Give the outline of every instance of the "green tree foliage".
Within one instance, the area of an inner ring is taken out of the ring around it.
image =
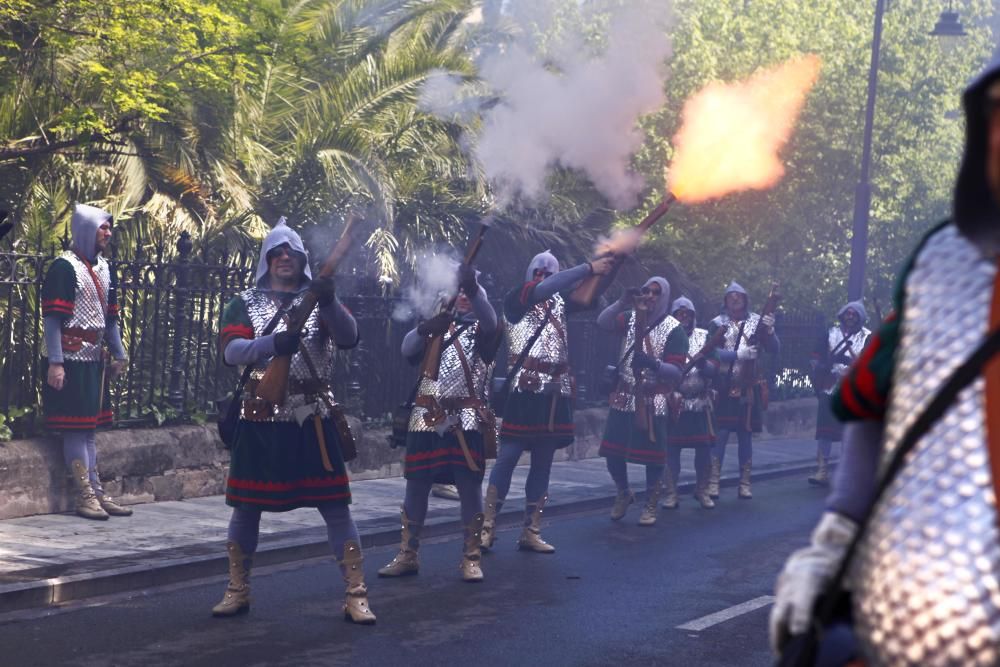
[[[680,267],[714,301],[731,278],[741,281],[761,303],[772,280],[781,280],[789,306],[834,312],[845,300],[855,185],[858,180],[875,2],[773,0],[768,2],[677,0],[667,104],[662,113],[645,121],[650,139],[637,162],[653,184],[660,182],[671,155],[670,139],[678,128],[684,99],[710,81],[740,80],[758,69],[803,53],[817,53],[822,59],[822,71],[784,155],[788,173],[772,191],[736,194],[708,204],[675,207],[642,254],[654,262],[662,258]],[[962,15],[970,34],[950,53],[930,32],[943,4],[934,0],[893,0],[885,17],[873,144],[873,186],[867,297],[887,302],[895,272],[922,233],[949,213],[951,190],[962,146],[963,125],[958,110],[960,91],[989,55],[995,40],[986,21],[993,13],[988,0],[962,2]]]

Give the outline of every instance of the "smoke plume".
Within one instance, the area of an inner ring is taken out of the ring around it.
[[[442,306],[458,293],[457,269],[460,262],[450,250],[426,251],[418,258],[415,266],[416,282],[404,289],[403,300],[396,307],[392,315],[393,319],[403,322],[410,321],[415,317],[426,319],[437,314]]]

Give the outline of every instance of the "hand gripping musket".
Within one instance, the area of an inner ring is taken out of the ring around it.
[[[612,250],[606,253],[602,257],[613,256],[615,260],[614,266],[610,272],[604,275],[593,275],[584,279],[570,295],[570,299],[573,303],[585,307],[591,307],[598,295],[603,293],[614,280],[625,259],[626,254]],[[637,238],[643,234],[654,224],[665,215],[676,199],[671,192],[666,199],[661,202],[634,228]]]
[[[718,327],[715,331],[712,336],[708,338],[702,348],[683,366],[681,381],[685,378],[700,360],[704,358],[720,345],[724,337],[725,331],[725,327]]]
[[[292,355],[276,355],[270,362],[256,389],[257,397],[278,405],[283,405],[287,395],[288,382],[291,365]],[[354,242],[353,229],[359,217],[353,212],[348,215],[342,235],[321,268],[318,277],[323,278],[332,276]],[[289,314],[287,332],[300,334],[317,303],[317,295],[310,290],[304,294],[299,304]]]
[[[741,378],[744,383],[740,393],[750,397],[754,383],[757,381],[757,372],[756,359],[750,359],[745,364]],[[761,317],[774,314],[782,297],[779,283],[773,284],[766,302],[760,313]],[[751,418],[751,410],[752,400],[747,400],[746,419],[746,426],[749,431],[752,427]],[[756,330],[747,342],[751,345],[756,345],[759,340],[759,334]],[[746,320],[741,325],[740,335],[742,336],[743,326]]]
[[[441,355],[443,350],[442,345],[444,334],[434,336],[426,345],[421,366],[421,376],[433,380],[437,380],[440,368]],[[484,221],[468,248],[462,263],[465,266],[470,266],[475,259],[482,245],[484,235],[490,226]],[[439,312],[449,312],[454,314],[457,298],[457,293]],[[475,295],[467,295],[470,300],[475,298]]]

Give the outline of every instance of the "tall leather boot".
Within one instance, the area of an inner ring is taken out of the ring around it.
[[[651,526],[656,523],[659,500],[664,488],[662,481],[658,480],[652,488],[647,489],[647,498],[641,515],[638,521],[638,525],[643,526]]]
[[[711,499],[719,499],[719,494],[721,471],[721,462],[718,457],[713,454],[710,457],[710,465],[707,489],[708,494]]]
[[[94,490],[97,500],[101,507],[109,516],[118,516],[123,517],[133,515],[133,510],[122,505],[113,498],[105,493],[103,488],[99,481],[96,484],[92,483],[92,487]]]
[[[463,581],[471,583],[477,583],[482,581],[484,577],[481,568],[481,533],[485,515],[479,512],[465,528],[465,535],[462,560],[460,567]]]
[[[751,486],[751,477],[752,461],[747,460],[740,468],[740,476],[738,490],[738,497],[741,499],[752,499]]]
[[[77,515],[88,519],[99,520],[107,520],[110,516],[101,506],[92,487],[86,465],[80,459],[74,459],[71,463],[72,477],[77,491],[77,495],[75,511]]]
[[[829,472],[828,459],[820,453],[817,453],[817,469],[814,475],[810,476],[807,481],[811,485],[824,487],[829,486]]]
[[[635,494],[629,489],[623,490],[619,489],[618,491],[611,511],[610,518],[616,521],[624,517],[627,512],[628,507],[636,501]]]
[[[715,507],[715,504],[708,492],[711,467],[710,461],[707,465],[696,466],[696,476],[695,497],[703,509],[711,509]]]
[[[667,465],[663,478],[663,498],[662,507],[665,509],[677,509],[679,505],[679,500],[677,490],[678,474]]]
[[[498,491],[495,485],[491,484],[488,487],[484,502],[484,522],[481,531],[481,548],[488,551],[493,545],[496,539],[496,518],[504,502],[498,499]]]
[[[212,615],[218,617],[228,617],[250,612],[250,586],[249,581],[252,558],[245,555],[236,541],[228,541],[226,546],[229,562],[229,581],[223,599],[212,608]]]
[[[356,541],[350,540],[345,543],[344,556],[340,563],[345,581],[347,583],[345,600],[343,605],[344,619],[359,624],[375,624],[376,618],[369,606],[367,596],[367,588],[364,582],[363,558],[360,546]]]
[[[524,527],[517,543],[517,549],[548,554],[555,552],[555,547],[544,541],[540,536],[540,524],[544,505],[547,499],[547,494],[534,504],[526,504],[525,511]]]
[[[418,551],[420,546],[419,537],[423,524],[414,522],[408,519],[404,508],[401,508],[401,539],[400,550],[390,563],[378,570],[378,577],[396,577],[417,574],[419,569]]]

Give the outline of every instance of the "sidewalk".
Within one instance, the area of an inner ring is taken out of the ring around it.
[[[102,522],[88,521],[68,514],[42,515],[0,521],[0,613],[57,605],[75,600],[226,574],[224,545],[230,512],[221,496],[134,505],[135,516]],[[261,540],[254,564],[265,566],[329,554],[324,526],[318,511],[304,510],[266,515],[261,524]],[[547,516],[610,507],[615,491],[602,458],[556,463],[553,467]],[[352,482],[353,512],[365,547],[393,544],[399,540],[399,510],[405,483],[402,477]],[[754,445],[754,480],[810,472],[815,464],[814,440],[768,440]],[[431,497],[424,538],[461,531],[458,502]],[[526,464],[517,468],[508,498],[498,522],[509,526],[521,519]],[[689,495],[693,487],[693,451],[685,450],[682,456],[682,506],[696,507]],[[735,442],[728,450],[723,472],[723,486],[733,487],[738,477]],[[630,480],[637,491],[645,484],[641,466],[630,466]],[[725,511],[725,504],[735,501],[735,492],[727,490],[717,511]]]

